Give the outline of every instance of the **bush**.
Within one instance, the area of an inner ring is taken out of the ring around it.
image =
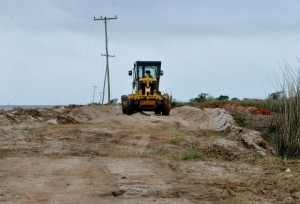
[[[227,100],[225,101],[229,100],[229,96],[224,95],[220,95],[217,99],[218,100]]]
[[[246,127],[245,121],[246,119],[246,114],[243,112],[236,112],[233,116],[234,119],[237,124],[241,127]]]
[[[283,77],[282,81],[280,85],[281,89],[282,97],[279,101],[280,101],[279,112],[276,116],[275,121],[276,125],[276,139],[275,141],[277,146],[278,154],[285,158],[300,158],[300,69],[296,73],[287,63],[284,70],[282,71]]]

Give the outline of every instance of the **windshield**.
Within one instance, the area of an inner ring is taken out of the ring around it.
[[[138,66],[138,76],[139,78],[143,78],[146,77],[146,72],[149,71],[150,73],[150,77],[155,78],[157,77],[157,74],[158,66]]]

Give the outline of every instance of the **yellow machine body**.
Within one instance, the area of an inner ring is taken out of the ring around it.
[[[169,100],[169,96],[166,94],[162,95],[159,89],[159,82],[160,78],[163,74],[160,68],[162,63],[158,61],[136,61],[133,70],[128,71],[130,76],[134,75],[133,76],[133,88],[136,92],[128,95],[124,95],[121,97],[123,113],[130,115],[135,112],[142,111],[153,111],[157,114],[169,115],[170,110],[171,108]]]

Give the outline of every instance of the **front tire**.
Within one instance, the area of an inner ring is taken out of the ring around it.
[[[128,99],[126,95],[122,95],[121,97],[122,109],[122,113],[125,114],[127,113],[127,110],[125,105],[124,104]]]
[[[125,114],[127,113],[126,107],[124,107],[123,103],[122,106],[122,113]]]
[[[159,110],[155,110],[155,114],[157,115],[161,115],[161,111]]]

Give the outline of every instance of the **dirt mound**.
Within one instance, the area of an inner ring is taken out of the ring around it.
[[[107,105],[101,106],[103,105],[89,105],[91,106],[67,107],[70,108],[68,115],[73,118],[77,121],[84,123],[85,122],[98,122],[109,118],[114,117],[118,115],[121,115],[120,107],[119,106]]]
[[[220,158],[231,161],[234,160],[238,160],[245,156],[248,151],[237,141],[233,141],[223,138],[220,138],[213,140],[211,143],[206,145],[203,149],[203,150],[206,154],[216,158]]]
[[[236,124],[232,116],[223,109],[215,108],[217,109],[201,109],[193,107],[188,106],[184,106],[182,107],[174,108],[172,111],[172,116],[178,117],[191,124],[199,129],[206,129],[218,131],[223,131],[234,126],[236,126]]]
[[[77,124],[78,122],[73,118],[69,116],[60,115],[62,116],[58,116],[56,121],[58,122],[56,123],[63,124]]]
[[[41,115],[40,114],[38,110],[36,109],[28,109],[16,108],[13,112],[17,115],[29,115],[33,117],[37,117]]]
[[[224,132],[223,138],[215,138],[211,140],[205,141],[198,147],[211,156],[228,160],[238,160],[247,157],[251,154],[258,155],[264,157],[268,155],[273,155],[274,151],[272,147],[263,139],[262,135],[258,132],[253,130],[249,130],[238,127],[232,116],[224,109],[216,108],[210,109],[208,108],[204,109],[194,108],[196,107],[183,106],[172,110],[172,116],[177,117],[178,121],[184,120],[186,123],[186,129],[196,131],[207,130],[211,130],[219,132]],[[183,121],[181,121],[180,124],[185,124]],[[172,119],[173,121],[176,119]]]

